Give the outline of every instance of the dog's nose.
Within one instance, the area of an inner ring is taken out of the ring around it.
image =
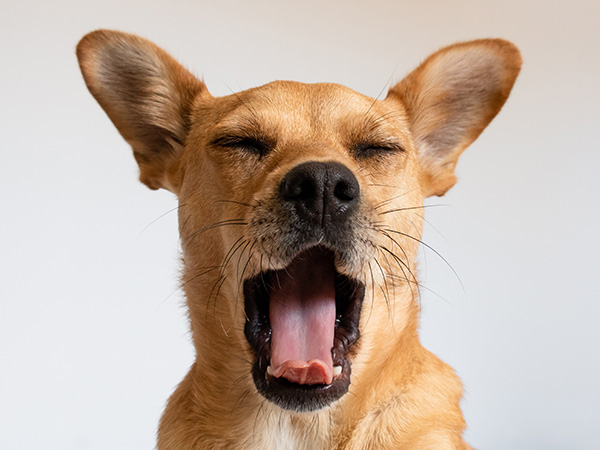
[[[288,172],[281,182],[280,187],[280,195],[282,200],[293,207],[297,213],[299,219],[324,227],[338,223],[348,217],[357,206],[360,193],[359,183],[351,170],[342,164],[335,162],[306,162],[295,167]]]

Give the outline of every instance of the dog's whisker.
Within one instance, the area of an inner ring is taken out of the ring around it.
[[[220,266],[209,266],[210,268],[196,275],[190,279],[182,283],[160,302],[155,311],[161,308],[166,301],[177,292],[185,287],[189,283],[215,270],[220,268]]]
[[[267,415],[265,419],[265,424],[266,428],[270,428],[271,419],[274,413],[274,412],[273,408],[269,408],[268,411]]]
[[[283,420],[282,422],[283,415],[283,411],[282,409],[279,413],[278,419],[277,424],[278,422],[278,427],[280,431],[283,430]]]
[[[366,186],[373,187],[386,187],[396,189],[402,189],[402,187],[393,185],[377,183],[367,183]]]
[[[450,206],[446,204],[433,204],[431,205],[426,205],[416,206],[397,208],[377,213],[380,215],[384,215],[396,212],[399,212],[413,210],[421,210],[429,208],[446,206]]]
[[[372,119],[375,124],[379,124],[382,122],[386,122],[391,118],[399,118],[404,116],[405,112],[401,110],[392,110],[394,111],[387,112],[373,119]]]
[[[317,431],[317,435],[318,433],[318,416],[314,415],[311,421],[311,422],[310,426],[307,431],[309,435],[311,433],[315,430],[316,427]]]
[[[386,254],[382,252],[383,253],[381,253],[385,260],[389,269],[390,271],[391,269],[392,271],[390,262]],[[392,282],[391,284],[392,288],[392,298],[395,299],[396,297],[395,289],[396,285]],[[392,304],[392,319],[394,318],[395,312],[395,305],[396,303],[395,300]],[[384,273],[382,274],[385,280],[387,280],[387,278]]]
[[[386,237],[392,241],[392,243],[396,245],[404,255],[405,261],[400,260],[392,251],[382,246],[383,249],[388,252],[399,261],[403,263],[401,264],[407,269],[414,280],[417,281],[417,278],[408,265],[409,258],[407,254],[402,245],[385,230],[379,229],[377,231],[381,233]],[[404,274],[404,270],[402,269],[402,270]]]
[[[373,310],[375,299],[375,281],[372,266],[370,262],[368,262],[369,272],[370,270],[371,284],[371,303],[368,318],[367,316],[367,321],[365,325],[369,323]]]
[[[248,207],[251,208],[256,208],[257,205],[253,205],[249,203],[239,201],[229,200],[216,200],[215,203],[230,203]]]
[[[230,248],[226,255],[223,259],[221,264],[219,266],[220,270],[216,280],[212,287],[206,300],[205,320],[207,319],[213,293],[218,286],[220,287],[224,282],[226,278],[224,271],[226,264],[227,255],[230,253],[233,248],[243,237],[240,237]],[[215,298],[214,307],[213,311],[213,315],[216,316],[216,296]],[[223,327],[222,322],[221,325]]]
[[[431,246],[423,241],[423,240],[415,237],[407,233],[404,233],[400,231],[391,229],[387,229],[384,231],[395,233],[418,242],[427,248],[432,251],[448,266],[455,276],[459,282],[465,296],[466,296],[466,290],[462,281],[456,271],[443,255]]]
[[[416,189],[408,189],[410,190],[406,190],[398,195],[381,201],[381,202],[375,204],[374,208],[372,209],[376,210],[380,208],[384,205],[388,204],[395,200],[399,198],[401,198],[416,191]],[[406,188],[394,186],[392,186],[396,189],[404,189]],[[419,207],[423,205],[419,205],[415,207]]]
[[[229,415],[231,419],[232,414],[237,411],[238,405],[241,405],[251,392],[251,388],[246,388],[242,393],[236,400],[231,409]]]
[[[221,80],[223,83],[240,102],[250,113],[252,117],[253,120],[257,123],[259,123],[257,115],[255,111],[247,104],[239,93],[232,90],[228,84],[223,80]]]
[[[407,192],[405,192],[398,195],[392,197],[376,204],[373,208],[375,210],[376,210],[392,202],[397,199],[405,196],[406,194],[407,196]]]
[[[251,243],[251,241],[247,240],[244,246],[240,252],[238,258],[236,266],[236,279],[239,280],[238,288],[236,291],[236,295],[234,312],[233,317],[237,317],[237,313],[239,301],[239,297],[242,286],[241,285],[243,277],[243,271],[240,278],[240,265],[243,254]],[[248,252],[250,258],[250,249]]]
[[[252,252],[254,247],[256,243],[256,240],[254,240],[248,251],[248,257],[243,269],[241,275],[238,279],[239,283],[236,296],[236,311],[237,313],[237,309],[239,300],[239,293],[243,288],[244,276],[249,265],[251,260],[252,260],[253,254]],[[244,308],[244,316],[245,320],[248,320],[248,317]]]
[[[245,251],[247,250],[251,243],[250,239],[248,239],[244,241],[244,243],[243,247],[239,253],[236,265],[236,279],[240,279],[240,266],[242,257]]]
[[[449,305],[453,306],[455,305],[446,298],[441,295],[436,291],[421,283],[410,280],[403,276],[398,275],[393,273],[390,273],[385,275],[391,278],[400,279],[400,281],[417,285],[419,289],[428,291]]]
[[[405,268],[406,268],[418,287],[420,285],[416,277],[406,262],[403,261],[396,255],[391,251],[385,247],[381,245],[381,249],[382,249],[390,254],[395,260],[398,264],[400,269],[406,279],[406,275]],[[408,284],[411,293],[411,297],[413,301],[416,299],[420,299],[420,295],[417,289],[417,296],[415,296],[415,293],[412,288],[412,284]],[[401,248],[403,252],[404,250]]]
[[[199,235],[209,230],[225,226],[246,226],[249,224],[243,220],[245,219],[227,219],[212,224],[202,228],[194,232],[183,244],[185,245],[189,245],[193,239],[194,239]]]
[[[216,311],[218,298],[222,287],[226,280],[226,269],[237,250],[243,246],[246,241],[247,240],[243,240],[243,236],[237,239],[227,253],[224,258],[221,271],[219,278],[222,279],[217,288],[214,299],[213,308],[213,313],[216,317]],[[219,320],[224,332],[228,337],[228,333],[223,324],[221,319],[219,315]],[[209,293],[208,303],[209,303],[212,295],[212,290],[210,295]]]
[[[389,286],[388,279],[385,274],[385,272],[382,267],[377,258],[376,257],[376,261],[381,272],[384,284],[385,290],[388,296],[386,300],[386,303],[388,307],[388,322],[391,323],[392,329],[394,333],[396,332],[395,327],[395,309],[396,303],[395,298],[391,299],[395,301],[389,301]],[[379,248],[379,251],[384,258],[386,255]],[[392,279],[392,289],[394,289],[395,284],[393,283]],[[388,262],[388,268],[389,266],[389,260]]]
[[[186,218],[183,223],[180,229],[180,239],[181,241],[181,236],[185,230],[190,219],[191,219],[192,215],[191,212]]]
[[[237,386],[242,380],[247,379],[247,373],[242,373],[242,375],[241,375],[233,381],[232,385],[229,391],[231,393]]]
[[[217,315],[216,308],[217,298],[221,289],[227,278],[227,277],[223,275],[218,278],[216,283],[214,284],[210,294],[207,302],[206,317],[208,317],[208,311],[210,303],[210,299],[212,298],[212,292],[216,290],[215,299],[213,303],[213,317],[218,319],[221,327],[225,335],[228,336],[227,332],[222,322],[221,315]]]
[[[427,220],[424,216],[423,218],[426,224],[438,234],[438,235],[448,243],[450,242],[447,238],[438,228],[434,226],[430,220]]]
[[[379,286],[381,291],[382,291],[386,304],[388,311],[388,317],[392,318],[391,317],[391,313],[388,287],[385,275],[383,269],[380,264],[377,258],[374,258],[373,260],[379,269],[382,275],[384,286]]]
[[[365,113],[366,117],[376,103],[381,95],[382,95],[386,88],[390,83],[393,77],[397,70],[400,63],[400,59],[399,58],[392,72],[386,82]]]
[[[254,422],[253,431],[253,435],[256,435],[256,426],[258,422],[258,419],[264,407],[265,403],[266,400],[262,400],[256,414]]]
[[[231,353],[230,357],[231,356],[236,359],[242,362],[246,363],[251,366],[253,363],[254,362],[242,356],[238,355],[234,353]]]
[[[160,216],[153,220],[142,229],[139,233],[137,237],[139,238],[144,232],[146,230],[157,221],[171,213],[187,205],[184,203],[175,207],[160,215]]]
[[[395,109],[384,113],[372,119],[373,120],[377,122],[382,121],[390,117],[399,116],[404,115],[405,111],[399,109]]]

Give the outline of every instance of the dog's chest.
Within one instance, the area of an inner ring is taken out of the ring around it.
[[[268,428],[268,434],[267,439],[270,445],[263,447],[264,449],[283,450],[312,450],[329,448],[328,447],[324,433],[316,433],[314,429],[298,429],[289,423],[277,423]]]
[[[290,450],[294,450],[300,448],[299,445],[304,445],[300,439],[292,433],[288,427],[284,427],[284,428],[276,430],[273,434],[273,449]]]

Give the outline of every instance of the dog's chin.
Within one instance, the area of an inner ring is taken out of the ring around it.
[[[351,361],[359,336],[359,322],[365,291],[364,283],[340,273],[335,269],[335,255],[333,251],[319,246],[302,252],[284,269],[264,272],[244,281],[244,290],[246,315],[245,336],[256,356],[252,369],[252,376],[258,392],[268,400],[287,410],[298,411],[315,411],[330,405],[348,392],[351,376]]]

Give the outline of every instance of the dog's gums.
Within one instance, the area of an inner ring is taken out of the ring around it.
[[[223,97],[213,97],[206,86],[161,49],[145,39],[119,32],[99,30],[83,37],[76,50],[87,87],[131,146],[140,170],[140,180],[152,189],[165,188],[177,195],[183,268],[182,276],[196,361],[170,398],[158,428],[158,450],[398,449],[470,450],[462,438],[465,424],[460,408],[462,385],[452,369],[429,352],[419,342],[420,292],[418,257],[424,221],[424,197],[444,195],[456,182],[454,170],[462,151],[475,140],[504,104],[520,69],[521,57],[514,45],[501,39],[486,39],[456,44],[439,50],[389,90],[385,99],[374,99],[337,84],[278,81]]]
[[[285,409],[301,411],[312,411],[323,407],[338,399],[347,392],[351,373],[350,351],[359,338],[359,321],[365,290],[364,284],[338,273],[334,267],[335,254],[323,247],[314,247],[301,253],[283,270],[264,272],[244,282],[244,289],[246,316],[245,336],[257,356],[252,372],[255,385],[262,395]]]

